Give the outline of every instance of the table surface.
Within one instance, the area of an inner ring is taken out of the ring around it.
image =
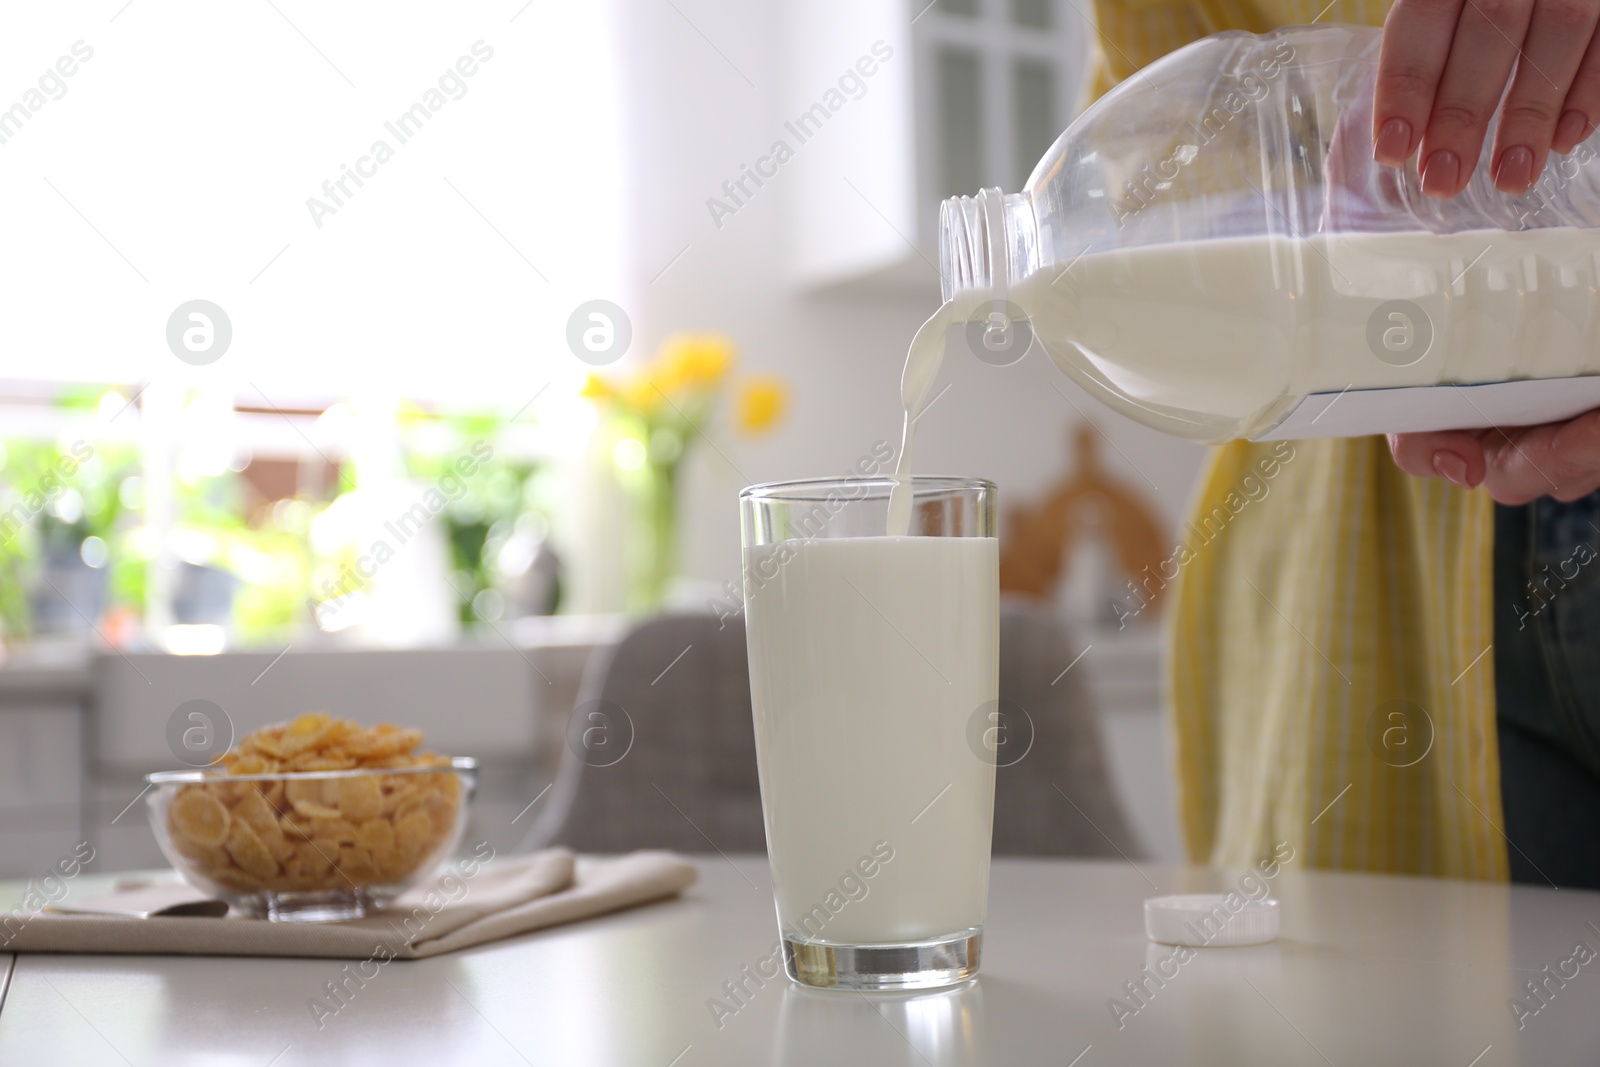
[[[1090,1067],[1106,1064],[1436,1064],[1463,1067],[1600,1063],[1600,958],[1576,947],[1600,951],[1600,893],[1284,869],[1271,884],[1282,905],[1282,936],[1271,946],[1202,949],[1138,1004],[1123,988],[1172,954],[1142,935],[1142,899],[1160,893],[1224,890],[1238,883],[1238,873],[1122,863],[1018,859],[995,861],[981,977],[964,987],[913,996],[802,990],[779,977],[730,1000],[723,986],[770,954],[777,935],[764,857],[700,858],[702,880],[676,900],[429,960],[389,962],[320,1024],[307,1003],[341,975],[342,962],[329,960],[27,955],[12,960],[0,1018],[0,1064],[217,1064],[282,1067],[310,1064],[432,1064],[681,1067],[720,1064],[1040,1065]],[[1543,1004],[1521,988],[1528,981],[1545,981]],[[1519,997],[1537,1011],[1516,1019],[1510,1002]]]

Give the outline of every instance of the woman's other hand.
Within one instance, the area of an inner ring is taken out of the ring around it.
[[[1499,504],[1518,505],[1546,495],[1562,501],[1573,501],[1600,489],[1600,409],[1564,422],[1517,428],[1398,434],[1388,436],[1395,463],[1412,475],[1442,477],[1463,488],[1482,486]]]

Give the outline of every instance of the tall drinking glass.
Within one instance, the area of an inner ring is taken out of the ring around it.
[[[748,651],[760,782],[779,926],[789,976],[808,985],[857,989],[910,989],[955,984],[977,973],[987,896],[995,772],[993,751],[982,742],[998,697],[998,554],[995,533],[996,486],[986,480],[914,478],[910,536],[886,536],[892,478],[817,480],[755,485],[741,493]]]

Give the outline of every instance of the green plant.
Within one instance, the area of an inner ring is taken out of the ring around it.
[[[94,428],[77,437],[70,432],[55,440],[12,437],[0,443],[0,630],[13,637],[26,637],[33,624],[29,593],[42,582],[45,561],[78,558],[96,569],[112,564],[111,546],[126,509],[122,481],[137,471],[138,455],[134,446],[116,441],[100,424],[80,419],[80,423]],[[82,417],[95,411],[107,391],[102,387],[76,386],[63,389],[53,400],[57,411]]]
[[[482,594],[502,591],[512,576],[501,566],[502,550],[512,537],[529,537],[529,526],[544,527],[551,495],[550,472],[545,464],[512,453],[506,442],[510,422],[497,413],[475,412],[435,415],[413,405],[402,409],[400,423],[406,473],[413,481],[441,488],[446,502],[437,520],[443,522],[450,553],[451,583],[457,594],[458,621],[469,624],[498,615]],[[459,475],[455,463],[468,453],[489,455],[466,478]]]

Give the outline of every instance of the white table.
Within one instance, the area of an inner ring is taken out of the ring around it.
[[[782,979],[766,983],[718,1030],[707,1001],[772,949],[776,933],[764,858],[702,860],[702,881],[681,899],[441,958],[388,964],[319,1031],[306,1001],[341,973],[339,961],[185,957],[25,956],[16,958],[0,1017],[0,1064],[58,1067],[80,1064],[178,1065],[429,1064],[690,1067],[713,1064],[874,1065],[1330,1064],[1551,1065],[1600,1063],[1600,957],[1582,967],[1519,1032],[1508,1004],[1521,983],[1563,963],[1580,940],[1599,952],[1600,893],[1286,870],[1273,883],[1283,906],[1283,935],[1274,946],[1202,950],[1118,1029],[1107,1003],[1146,967],[1169,953],[1143,938],[1141,900],[1156,891],[1222,890],[1235,880],[1224,872],[1100,862],[997,860],[981,978],[964,988],[921,995],[868,995],[801,990]]]

